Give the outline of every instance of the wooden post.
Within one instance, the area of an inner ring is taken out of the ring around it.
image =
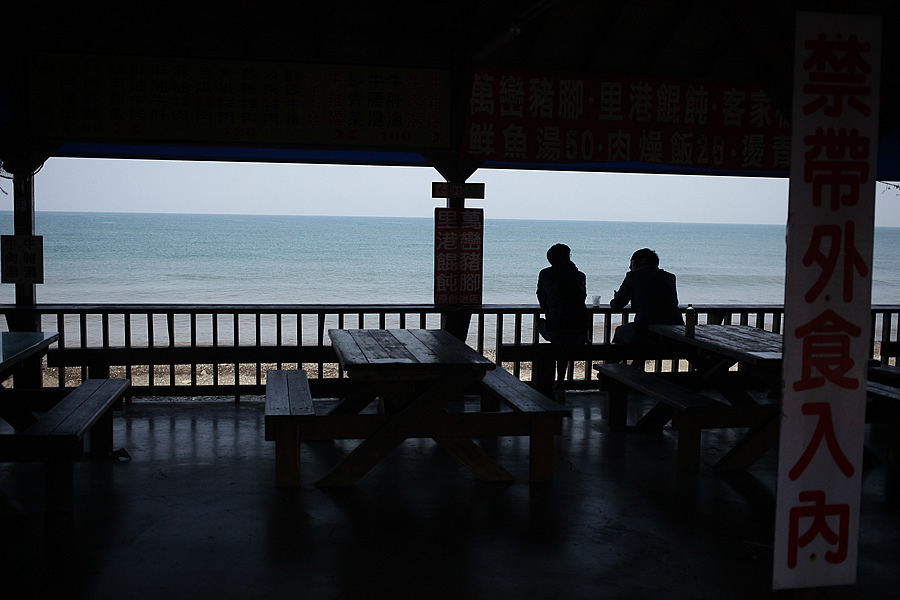
[[[34,177],[30,172],[26,175],[14,175],[14,234],[31,236],[35,234],[34,188]],[[34,310],[28,310],[36,304],[36,285],[32,283],[15,283],[15,295],[17,311],[12,315],[7,315],[7,323],[10,331],[36,332],[41,330],[40,317]],[[16,387],[33,388],[42,388],[42,362],[40,358],[32,358],[24,361],[22,370],[16,374]]]

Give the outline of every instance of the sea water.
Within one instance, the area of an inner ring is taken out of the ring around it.
[[[427,218],[36,212],[36,234],[43,236],[45,280],[37,289],[38,303],[195,303],[210,304],[326,303],[432,303],[433,295],[434,223]],[[624,278],[632,251],[646,246],[659,252],[662,267],[676,274],[681,303],[782,304],[784,293],[785,226],[486,219],[484,227],[484,303],[534,304],[537,273],[547,265],[546,250],[557,242],[571,246],[573,260],[587,276],[588,295],[600,295],[605,305]],[[876,228],[873,270],[873,304],[894,304],[900,301],[900,228]],[[0,233],[13,234],[12,212],[0,212]],[[0,285],[1,303],[14,303],[14,285]]]

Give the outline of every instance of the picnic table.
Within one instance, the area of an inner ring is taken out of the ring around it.
[[[22,367],[28,360],[39,358],[46,353],[50,345],[57,341],[59,336],[58,332],[0,332],[0,382],[4,381]],[[0,387],[0,417],[14,427],[21,428],[30,424],[33,420],[30,411],[34,408],[24,401],[20,394],[14,394],[6,388]],[[21,392],[23,386],[18,386]]]
[[[38,391],[19,385],[11,389],[0,386],[0,417],[8,423],[12,430],[5,427],[0,432],[0,462],[44,462],[45,510],[67,511],[72,509],[74,462],[85,453],[85,440],[90,442],[89,454],[98,457],[111,455],[113,443],[113,428],[112,411],[119,405],[130,384],[129,380],[89,379],[47,409],[35,400]],[[0,378],[5,379],[29,360],[41,357],[58,338],[57,332],[1,332],[0,337]]]
[[[781,335],[755,327],[740,325],[724,325],[708,324],[696,326],[694,336],[686,336],[684,325],[650,325],[649,330],[660,337],[664,342],[691,350],[688,359],[699,378],[701,385],[719,378],[736,364],[740,365],[741,370],[752,373],[773,390],[777,390],[780,386],[783,339]]]
[[[693,469],[698,467],[702,429],[747,428],[749,432],[716,463],[717,470],[740,470],[750,466],[778,441],[781,352],[781,336],[756,328],[726,325],[697,325],[694,337],[685,336],[683,325],[650,325],[650,331],[659,336],[661,342],[689,351],[685,355],[693,367],[690,373],[649,373],[622,365],[595,365],[598,373],[612,382],[610,394],[610,427],[615,430],[625,429],[625,404],[630,390],[653,398],[657,402],[632,428],[646,430],[659,429],[670,421],[678,435],[678,462],[680,468]],[[740,362],[741,371],[730,371],[731,367]]]
[[[363,440],[331,471],[316,483],[321,487],[351,486],[408,438],[431,438],[483,481],[507,481],[514,478],[472,439],[482,436],[528,435],[531,481],[546,481],[552,478],[553,441],[569,411],[534,390],[444,330],[367,329],[345,330],[331,329],[328,335],[338,360],[353,385],[353,392],[340,399],[338,404],[326,410],[311,395],[302,371],[270,371],[267,380],[266,409],[266,440],[276,441],[276,480],[280,487],[297,487],[300,483],[299,443],[303,440],[356,439]],[[481,396],[480,410],[460,409],[459,402],[472,395]],[[380,410],[371,411],[377,397]]]

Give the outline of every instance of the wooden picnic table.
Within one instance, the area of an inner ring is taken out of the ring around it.
[[[666,342],[693,349],[693,355],[689,360],[699,375],[701,382],[709,381],[739,363],[743,369],[753,371],[765,379],[770,387],[777,388],[780,383],[783,339],[782,335],[754,327],[739,325],[721,325],[710,324],[696,326],[694,337],[686,337],[684,325],[650,325],[649,330]]]
[[[46,352],[50,345],[58,340],[59,334],[55,332],[1,332],[0,337],[0,380],[5,379],[28,358],[41,355]]]
[[[482,379],[487,371],[497,368],[495,364],[444,330],[390,330],[372,329],[343,330],[331,329],[329,335],[339,362],[351,380],[365,383],[384,403],[383,410],[389,419],[365,439],[333,470],[317,484],[323,487],[351,485],[376,465],[379,461],[407,438],[413,437],[431,422],[437,422],[448,402],[462,398],[468,387]],[[484,479],[496,478],[509,479],[510,475],[468,437],[437,436],[433,439]]]
[[[49,346],[58,340],[59,334],[55,332],[1,332],[0,337],[0,381],[5,380],[19,369],[30,359],[38,359],[47,352]],[[20,429],[30,424],[34,419],[30,413],[35,407],[24,401],[21,393],[15,393],[0,386],[0,417],[14,427]],[[22,392],[24,388],[20,384],[18,392]]]
[[[755,424],[748,432],[716,465],[717,470],[733,470],[744,469],[750,466],[777,443],[780,420],[780,413],[771,409],[781,398],[782,335],[751,326],[706,324],[696,326],[693,337],[686,336],[684,325],[650,325],[649,330],[665,342],[693,349],[695,354],[689,359],[695,376],[689,385],[698,391],[713,392],[723,399],[725,406],[732,406],[735,414],[758,413]],[[729,371],[736,363],[739,367],[739,372]]]

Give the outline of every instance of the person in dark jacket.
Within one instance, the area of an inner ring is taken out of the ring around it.
[[[571,250],[566,244],[555,244],[547,252],[547,259],[551,266],[540,270],[536,294],[545,318],[539,319],[539,334],[551,343],[570,343],[581,344],[588,343],[591,324],[590,315],[585,304],[586,294],[586,277],[571,260]],[[563,381],[568,361],[558,361],[557,366],[557,381]]]
[[[616,310],[620,310],[630,303],[634,316],[633,322],[618,327],[613,338],[613,343],[631,343],[646,339],[647,326],[653,324],[684,324],[678,304],[675,275],[659,268],[659,257],[652,249],[644,248],[637,251],[632,255],[629,272],[610,302],[610,307]]]

